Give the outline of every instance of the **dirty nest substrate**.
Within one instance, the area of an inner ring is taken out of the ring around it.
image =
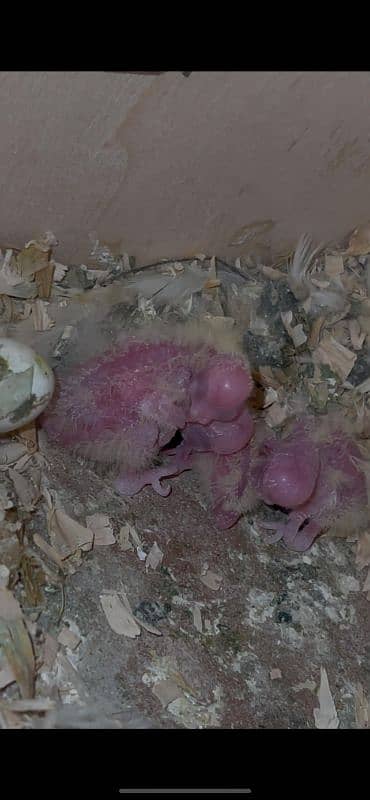
[[[345,539],[326,532],[305,555],[288,551],[280,543],[270,545],[256,526],[258,519],[281,514],[261,505],[224,533],[214,527],[195,478],[189,471],[171,480],[172,493],[164,499],[148,488],[126,501],[87,463],[50,445],[33,427],[1,441],[0,620],[0,726],[5,727],[200,727],[251,728],[369,727],[370,660],[369,611],[370,587],[370,535],[368,530],[347,530]],[[291,416],[308,409],[320,419],[333,410],[350,419],[365,446],[370,434],[370,277],[370,226],[355,231],[346,250],[335,247],[313,258],[310,240],[302,236],[292,259],[285,255],[269,267],[245,256],[230,264],[199,254],[193,260],[167,261],[140,271],[126,254],[115,256],[96,242],[89,266],[63,266],[52,259],[56,239],[50,234],[0,258],[0,301],[1,333],[31,344],[59,372],[84,356],[84,340],[91,356],[91,337],[96,348],[112,344],[121,330],[157,319],[183,321],[200,318],[226,331],[237,324],[256,382],[254,410],[278,436]],[[100,524],[94,546],[82,544],[91,524]]]
[[[313,727],[313,710],[317,705],[316,691],[322,664],[327,669],[341,727],[355,727],[353,694],[358,683],[362,684],[367,695],[370,689],[368,603],[360,588],[353,564],[354,558],[351,546],[343,540],[324,537],[305,555],[290,553],[280,545],[267,545],[245,520],[226,533],[216,529],[198,501],[195,481],[187,474],[173,481],[172,495],[164,499],[147,488],[127,503],[101,484],[100,479],[69,461],[68,468],[58,452],[49,453],[54,483],[69,510],[81,517],[98,511],[109,514],[117,530],[125,519],[133,523],[146,553],[155,540],[165,555],[160,569],[147,571],[135,552],[122,552],[118,545],[96,549],[84,557],[83,565],[67,581],[64,619],[76,623],[83,639],[79,649],[78,673],[91,704],[98,707],[102,715],[125,721],[128,713],[140,716],[159,727],[203,727],[302,728]],[[133,610],[139,608],[163,636],[157,636],[143,630],[135,640],[116,635],[108,626],[98,597],[105,590],[119,590],[123,584]],[[176,681],[176,674],[182,675],[188,690],[172,703],[172,712],[163,708],[151,689],[158,680]],[[39,621],[54,632],[59,605],[58,594]],[[222,579],[217,590],[206,587],[200,579],[204,564]],[[192,610],[199,603],[203,632],[195,629]],[[273,670],[280,670],[282,676],[275,678]]]

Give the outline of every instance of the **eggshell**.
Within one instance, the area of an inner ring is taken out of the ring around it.
[[[48,404],[53,394],[55,382],[53,372],[43,358],[28,346],[10,338],[0,338],[0,434],[19,429],[39,416]]]

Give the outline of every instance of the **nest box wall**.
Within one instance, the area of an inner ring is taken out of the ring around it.
[[[87,259],[94,237],[116,250],[136,255],[138,264],[151,263],[161,258],[192,255],[201,252],[234,258],[254,250],[265,254],[290,249],[304,229],[318,239],[339,239],[370,217],[369,177],[370,173],[370,72],[207,72],[142,74],[95,72],[0,72],[0,167],[1,245],[17,247],[50,228],[61,242],[56,259],[78,262]]]

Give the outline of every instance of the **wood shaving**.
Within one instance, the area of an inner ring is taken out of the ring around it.
[[[142,544],[140,539],[134,526],[127,522],[121,528],[119,534],[119,545],[122,550],[127,551],[131,550],[132,551],[139,549],[143,552]]]
[[[307,341],[307,337],[303,330],[302,324],[299,324],[293,327],[292,328],[293,315],[292,311],[288,311],[284,312],[281,312],[281,318],[285,329],[288,334],[292,340],[296,349],[302,345]]]
[[[361,394],[365,394],[369,392],[370,392],[370,378],[367,378],[366,380],[359,384],[355,387],[356,392],[360,392]]]
[[[162,632],[158,628],[143,620],[134,615],[134,618],[138,625],[153,635],[160,636],[162,636]]]
[[[343,256],[339,254],[331,255],[326,253],[325,258],[325,272],[328,276],[332,277],[344,273],[344,265]]]
[[[38,292],[39,297],[43,299],[49,299],[53,282],[54,270],[54,265],[50,262],[45,269],[38,271],[35,275],[35,282],[37,286]]]
[[[283,272],[278,269],[264,265],[261,270],[263,275],[269,279],[269,280],[276,281],[283,279],[287,280],[287,275]]]
[[[358,540],[356,558],[356,563],[360,569],[370,565],[370,532],[366,531],[361,534]]]
[[[33,697],[34,693],[35,669],[35,662],[33,650],[29,634],[25,625],[21,608],[17,600],[9,589],[3,587],[0,591],[0,646],[19,686],[23,698]]]
[[[323,316],[319,316],[314,319],[312,324],[310,334],[308,340],[308,346],[312,349],[316,348],[319,343],[321,334],[325,325],[325,319]]]
[[[109,518],[106,514],[96,513],[86,517],[86,524],[87,528],[93,531],[94,537],[94,547],[99,546],[108,546],[114,544],[116,542],[111,523]]]
[[[270,670],[270,676],[271,680],[281,679],[282,678],[282,674],[280,669],[278,668],[274,668]]]
[[[202,633],[203,631],[203,625],[201,611],[199,605],[195,604],[192,609],[193,621],[194,626],[198,632]]]
[[[201,574],[200,579],[203,584],[214,591],[218,591],[221,585],[222,581],[222,576],[219,575],[208,569],[208,566],[205,571]]]
[[[64,567],[63,559],[56,549],[47,542],[38,534],[34,534],[33,539],[34,544],[39,547],[50,560],[57,564],[59,568],[63,571]]]
[[[130,530],[131,526],[126,522],[120,529],[118,537],[118,543],[120,548],[124,551],[129,551],[133,552],[134,548],[132,542],[131,543]]]
[[[356,228],[353,232],[350,238],[348,247],[344,254],[354,256],[367,255],[370,251],[370,221]]]
[[[26,445],[14,440],[8,440],[0,443],[0,466],[7,467],[18,462],[19,459],[24,456],[27,451]]]
[[[53,546],[64,560],[80,549],[86,551],[91,550],[93,546],[94,534],[92,530],[83,526],[63,511],[54,507],[49,511],[47,520],[49,536]]]
[[[40,495],[40,491],[29,479],[22,475],[13,468],[9,468],[8,473],[18,497],[20,503],[25,510],[32,511],[39,500]]]
[[[16,682],[16,677],[12,669],[8,665],[0,670],[0,690],[5,688],[15,682]]]
[[[267,425],[272,428],[278,427],[282,425],[287,418],[288,414],[288,409],[287,404],[273,403],[268,410],[267,414],[265,416],[265,420]]]
[[[364,583],[362,591],[367,593],[367,599],[370,600],[370,569],[367,575],[367,576],[367,577]]]
[[[81,642],[81,638],[68,627],[63,627],[61,631],[58,636],[58,642],[67,648],[73,651],[78,647]]]
[[[321,677],[319,691],[318,690],[319,708],[314,708],[315,727],[319,729],[337,729],[339,726],[339,721],[334,701],[330,690],[327,673],[325,668],[321,667],[320,671]]]
[[[363,346],[366,336],[365,332],[361,332],[360,322],[356,319],[350,319],[348,323],[351,345],[356,350],[361,350]]]
[[[10,575],[10,571],[6,565],[2,564],[0,564],[0,589],[3,589],[8,587],[9,579]]]
[[[35,299],[32,304],[32,317],[34,329],[39,332],[51,329],[55,325],[55,321],[49,316],[48,309],[49,304],[45,301],[40,299]]]
[[[55,282],[59,282],[62,281],[66,274],[69,269],[69,267],[53,260],[52,259],[50,263],[54,266],[54,278],[53,278]]]
[[[152,689],[152,693],[157,697],[163,708],[167,708],[168,705],[176,699],[183,697],[183,693],[181,689],[175,681],[170,679],[162,680],[157,682]]]
[[[160,566],[163,560],[163,553],[159,547],[156,542],[154,542],[146,558],[146,572],[150,568],[156,570],[158,566]]]
[[[123,635],[129,638],[135,638],[140,635],[141,631],[132,613],[122,601],[117,592],[107,593],[100,595],[100,601],[105,615],[112,630],[119,635]]]
[[[356,724],[357,728],[364,729],[368,729],[370,726],[370,705],[368,700],[365,694],[363,686],[361,684],[357,684],[355,692],[355,712]]]
[[[51,670],[53,668],[55,660],[57,656],[58,650],[58,641],[50,634],[46,632],[43,650],[43,668],[47,670]]]
[[[326,335],[313,352],[313,358],[314,362],[327,365],[343,382],[348,377],[356,361],[357,357],[352,351],[345,347],[330,335]]]
[[[55,701],[48,698],[39,697],[37,698],[32,698],[25,700],[15,700],[8,702],[0,700],[0,709],[8,710],[17,713],[37,713],[49,711],[54,708],[56,704]]]

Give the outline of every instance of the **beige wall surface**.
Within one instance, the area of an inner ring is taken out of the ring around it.
[[[204,71],[185,77],[178,71],[156,75],[135,75],[98,72],[0,72],[0,246],[17,246],[47,230],[53,230],[61,242],[56,258],[76,262],[87,259],[93,238],[136,256],[138,263],[145,264],[161,258],[187,256],[199,252],[235,257],[257,249],[264,254],[290,248],[302,231],[310,231],[317,239],[336,240],[370,217],[370,72],[212,72]]]

